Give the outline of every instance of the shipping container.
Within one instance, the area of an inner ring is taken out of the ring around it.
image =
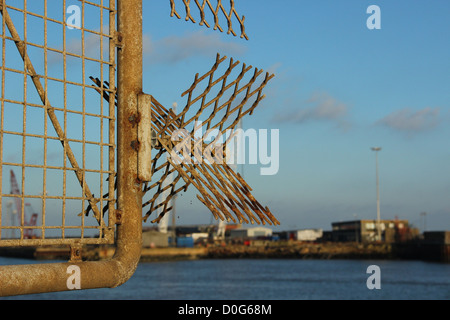
[[[176,242],[177,247],[184,248],[190,248],[194,247],[194,241],[193,237],[177,237]]]

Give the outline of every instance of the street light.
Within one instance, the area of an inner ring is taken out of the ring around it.
[[[425,217],[423,219],[423,229],[422,233],[424,233],[426,230],[426,220],[427,212],[421,212],[420,215],[421,216]]]
[[[379,188],[379,182],[378,163],[378,151],[382,150],[381,149],[381,147],[372,147],[371,150],[375,151],[376,155],[376,177],[377,197],[377,224],[378,240],[382,241],[381,240],[381,236],[380,219],[380,207]]]

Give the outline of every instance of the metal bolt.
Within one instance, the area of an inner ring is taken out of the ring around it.
[[[140,143],[138,140],[133,140],[131,143],[131,148],[136,151],[139,151]]]

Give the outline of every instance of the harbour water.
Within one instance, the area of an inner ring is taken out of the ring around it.
[[[376,300],[450,300],[450,264],[415,261],[368,260],[313,260],[291,259],[232,259],[218,260],[201,260],[140,263],[133,277],[121,287],[113,289],[102,289],[54,293],[2,298],[6,299],[26,299],[77,300],[81,299],[96,300],[253,300]],[[367,281],[371,274],[366,271],[371,264],[379,266],[381,288],[369,290],[367,286]],[[41,263],[36,261],[0,257],[0,265],[31,263]]]

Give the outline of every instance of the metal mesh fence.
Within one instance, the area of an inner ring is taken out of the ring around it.
[[[115,79],[116,13],[114,0],[78,1],[25,0],[21,1],[0,0],[1,18],[1,50],[0,177],[0,246],[84,243],[112,243],[114,239],[114,213],[115,141]],[[110,83],[107,88],[99,88],[90,80],[91,76]],[[102,91],[107,92],[111,98],[109,102],[104,100]],[[86,211],[93,211],[93,215],[85,216]]]
[[[210,28],[211,24],[208,20],[210,15],[214,23],[213,29],[224,33],[224,29],[221,25],[227,24],[227,34],[231,34],[234,36],[238,36],[233,28],[233,22],[239,25],[241,33],[240,37],[248,40],[248,37],[245,31],[245,16],[240,17],[235,8],[234,0],[230,0],[229,6],[223,5],[228,1],[222,0],[215,0],[212,4],[210,0],[199,0],[179,0],[181,1],[170,0],[171,10],[171,17],[175,16],[179,19],[181,19],[181,15],[177,12],[177,8],[183,6],[180,4],[184,4],[186,17],[185,20],[194,23],[197,21],[193,16],[192,11],[198,11],[200,20],[199,25]],[[178,2],[179,6],[176,6]],[[195,1],[196,9],[194,3]]]

